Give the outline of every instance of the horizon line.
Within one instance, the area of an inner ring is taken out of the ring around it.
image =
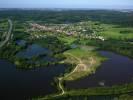
[[[81,7],[77,8],[59,8],[55,7],[51,8],[47,8],[39,7],[41,8],[33,7],[30,8],[26,7],[22,8],[14,7],[4,7],[0,8],[1,9],[64,9],[77,10],[77,9],[80,10],[99,10],[97,9],[102,10],[133,10],[133,8],[79,8]]]

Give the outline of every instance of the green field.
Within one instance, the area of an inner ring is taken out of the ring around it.
[[[122,39],[122,40],[127,39],[132,39],[133,37],[133,28],[131,27],[121,27],[117,25],[112,25],[105,24],[101,25],[104,27],[104,32],[103,30],[102,35],[106,37],[107,38],[111,39],[115,39],[119,40]]]

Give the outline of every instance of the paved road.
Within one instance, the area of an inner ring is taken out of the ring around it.
[[[8,18],[9,28],[8,33],[7,34],[5,33],[7,36],[6,37],[4,41],[0,42],[0,48],[2,48],[10,39],[12,31],[13,25],[11,20],[9,19]]]

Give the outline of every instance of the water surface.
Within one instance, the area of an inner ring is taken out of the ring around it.
[[[33,57],[33,56],[37,56],[43,54],[48,54],[52,52],[49,50],[49,49],[41,47],[42,46],[35,44],[31,44],[33,45],[29,45],[27,49],[19,52],[17,55],[18,57],[29,58],[29,59]]]
[[[16,40],[16,44],[20,46],[25,46],[26,45],[26,41],[24,40]]]
[[[45,96],[45,95],[57,92],[56,88],[53,86],[51,86],[51,82],[53,82],[53,79],[54,77],[59,75],[65,71],[66,65],[62,65],[52,66],[47,67],[34,70],[24,71],[26,70],[17,70],[14,65],[4,60],[0,60],[0,99],[3,100],[24,100],[33,97],[42,95]]]

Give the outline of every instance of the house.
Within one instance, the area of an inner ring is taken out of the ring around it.
[[[72,32],[66,32],[67,36],[68,34],[69,36],[75,34]]]

